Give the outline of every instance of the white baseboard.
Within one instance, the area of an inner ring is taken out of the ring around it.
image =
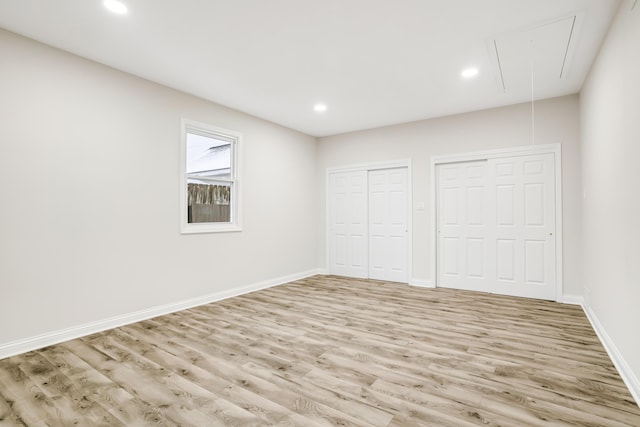
[[[409,283],[409,285],[417,287],[431,288],[435,288],[434,287],[431,280],[427,280],[412,278]]]
[[[591,308],[587,304],[582,304],[582,307],[587,317],[601,342],[630,392],[636,403],[640,407],[640,381],[631,369],[611,339]]]
[[[0,344],[0,359],[23,353],[95,333],[148,319],[159,316],[229,298],[272,287],[319,274],[320,270],[314,270],[307,271],[264,281],[223,291],[213,293],[172,303],[154,307],[122,315],[51,332],[3,344]]]
[[[561,300],[559,302],[566,304],[577,305],[583,306],[584,304],[584,297],[576,295],[563,295]]]

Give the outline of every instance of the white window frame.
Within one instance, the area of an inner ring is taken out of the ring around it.
[[[241,160],[242,134],[234,131],[183,118],[181,122],[180,155],[180,230],[182,234],[229,232],[242,231]],[[221,180],[231,184],[230,213],[231,221],[222,223],[188,223],[188,204],[186,158],[187,142],[187,136],[188,132],[209,136],[232,140],[231,147],[231,178],[227,180]]]

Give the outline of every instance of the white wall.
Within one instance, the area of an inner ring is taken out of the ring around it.
[[[624,1],[588,77],[580,97],[584,198],[583,202],[584,264],[585,295],[588,308],[614,349],[628,366],[618,366],[623,370],[627,369],[627,378],[635,388],[636,398],[640,397],[640,177],[640,3],[631,13],[629,1]]]
[[[178,301],[316,269],[316,139],[118,71],[0,30],[0,203],[0,347],[9,342]],[[241,132],[244,137],[244,231],[239,233],[179,235],[179,153],[180,119],[184,117]]]
[[[477,151],[527,145],[531,144],[531,104],[522,104],[514,106],[500,108],[334,136],[320,139],[318,147],[318,177],[320,214],[325,215],[325,176],[327,167],[397,159],[412,158],[413,178],[413,278],[419,280],[431,280],[430,263],[430,187],[429,164],[432,155]],[[564,239],[564,295],[582,295],[581,278],[581,224],[578,101],[577,95],[573,95],[535,102],[535,142],[539,144],[562,143]],[[325,229],[322,224],[319,230],[318,264],[326,267]],[[426,210],[416,210],[416,205],[422,201],[426,204]]]

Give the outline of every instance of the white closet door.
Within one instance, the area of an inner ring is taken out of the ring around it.
[[[408,209],[407,168],[398,168],[369,171],[369,277],[375,279],[408,283]]]
[[[555,175],[553,154],[519,156],[441,165],[437,167],[436,175],[438,180],[437,209],[438,233],[437,240],[437,265],[439,286],[553,300],[556,296],[555,209]]]
[[[502,294],[556,300],[556,294],[555,177],[554,154],[536,155],[502,158],[490,160],[489,203],[494,206],[492,222],[494,226],[495,264],[491,267],[495,273],[492,292]]]
[[[329,174],[329,208],[330,270],[331,274],[360,278],[368,278],[367,197],[367,171],[351,172]]]
[[[487,266],[489,256],[488,240],[491,236],[487,222],[489,216],[486,211],[489,207],[486,202],[487,196],[487,160],[441,165],[437,166],[438,191],[437,210],[438,229],[437,260],[438,286],[470,290],[486,290],[491,278]]]

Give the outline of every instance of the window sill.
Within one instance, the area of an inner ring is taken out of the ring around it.
[[[204,223],[191,223],[182,226],[181,234],[192,234],[213,233],[236,232],[242,231],[242,227],[237,224],[232,224],[224,223],[226,224]]]

